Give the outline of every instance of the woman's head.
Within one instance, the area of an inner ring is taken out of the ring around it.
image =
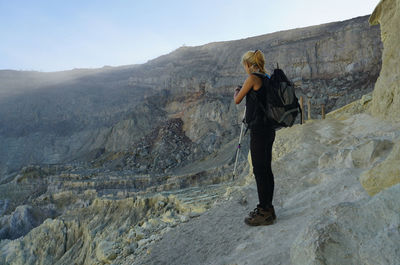
[[[256,51],[249,51],[245,53],[242,57],[242,63],[244,67],[248,67],[249,71],[252,72],[257,72],[266,73],[265,66],[264,68],[265,62],[265,58],[263,53],[259,50],[254,50]]]

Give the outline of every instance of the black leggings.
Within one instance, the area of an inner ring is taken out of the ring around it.
[[[274,176],[272,172],[271,166],[272,154],[272,148],[275,137],[275,130],[268,128],[264,128],[258,129],[250,129],[250,148],[253,167],[253,172],[255,176],[256,181],[259,200],[259,206],[266,209],[272,206],[273,195],[274,189]]]

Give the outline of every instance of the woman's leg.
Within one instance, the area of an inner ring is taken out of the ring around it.
[[[251,135],[250,148],[254,173],[256,181],[259,200],[259,206],[265,209],[272,207],[273,194],[274,190],[274,178],[271,167],[272,153],[272,147],[275,137],[275,130],[251,130]]]

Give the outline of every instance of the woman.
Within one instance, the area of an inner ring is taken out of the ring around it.
[[[240,103],[245,96],[246,98],[246,111],[245,120],[250,130],[250,149],[254,175],[256,180],[259,202],[254,210],[250,212],[248,217],[245,218],[245,223],[249,225],[269,225],[273,223],[276,218],[275,212],[272,203],[274,188],[274,177],[271,169],[272,151],[272,147],[275,137],[275,131],[270,124],[266,123],[263,118],[264,114],[259,104],[262,102],[261,98],[265,97],[266,90],[264,78],[269,78],[265,70],[265,60],[264,55],[260,50],[249,51],[244,54],[242,58],[242,64],[248,76],[242,87],[235,88],[234,100],[236,104]],[[251,93],[255,94],[257,99],[251,96]]]

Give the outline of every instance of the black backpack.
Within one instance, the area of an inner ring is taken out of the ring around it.
[[[296,96],[294,84],[288,79],[283,71],[278,66],[274,71],[270,78],[264,75],[257,73],[253,73],[263,79],[263,84],[266,89],[265,98],[260,99],[255,90],[251,90],[250,95],[257,103],[264,113],[264,122],[272,125],[275,130],[284,127],[289,127],[293,125],[298,114],[302,112]],[[260,100],[264,100],[264,104],[260,104]]]

